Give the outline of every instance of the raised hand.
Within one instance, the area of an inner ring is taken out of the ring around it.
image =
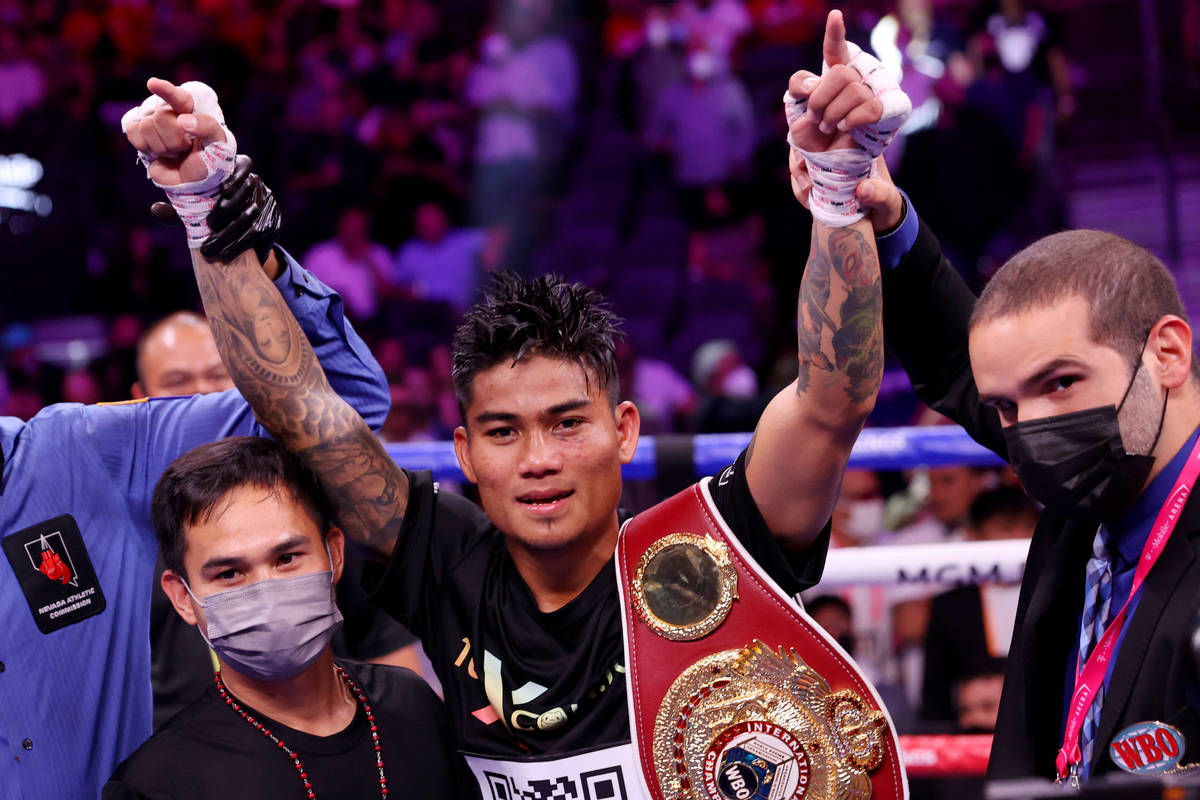
[[[221,182],[234,171],[237,144],[227,128],[215,92],[204,83],[190,82],[177,86],[163,79],[151,78],[146,87],[153,93],[142,104],[126,112],[121,121],[122,129],[146,166],[148,175],[165,193],[184,225],[190,249],[199,249],[211,233],[206,217],[214,207]]]
[[[207,145],[229,141],[221,120],[210,113],[195,114],[196,103],[192,93],[183,87],[159,78],[152,78],[147,81],[147,89],[154,95],[138,108],[131,111],[122,122],[128,142],[148,160],[148,176],[161,187],[203,181],[210,173],[204,152]]]
[[[822,76],[803,70],[794,73],[789,80],[788,92],[799,101],[807,101],[807,111],[790,128],[793,138],[804,150],[817,150],[851,146],[844,137],[852,128],[880,122],[884,107],[853,68],[849,67],[850,54],[841,12],[834,10],[828,15],[823,48],[823,59],[829,70]],[[876,159],[875,176],[859,183],[854,196],[867,212],[877,233],[895,228],[902,216],[902,200],[882,158]],[[788,160],[793,191],[798,200],[808,209],[812,185],[805,160],[793,149]]]
[[[911,111],[911,102],[879,61],[846,40],[844,18],[836,9],[828,14],[823,47],[823,75],[801,70],[792,76],[784,100],[792,149],[789,159],[793,193],[820,221],[840,227],[863,217],[863,210],[855,188],[874,173],[873,159],[881,154]]]
[[[282,216],[272,191],[252,169],[253,163],[247,155],[237,155],[233,173],[221,183],[212,210],[208,213],[207,222],[212,232],[201,244],[200,250],[207,259],[228,262],[245,250],[254,248],[269,278],[277,278],[282,266],[273,254],[273,246],[282,222]],[[176,225],[182,222],[171,203],[160,201],[150,207],[151,216],[165,225]]]

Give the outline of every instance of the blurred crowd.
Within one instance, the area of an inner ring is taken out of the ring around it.
[[[601,285],[629,324],[627,387],[647,407],[652,432],[742,430],[756,418],[759,398],[790,377],[794,297],[807,247],[806,217],[792,199],[786,179],[779,91],[794,68],[817,66],[825,0],[611,0],[607,4],[548,0],[337,0],[146,2],[0,0],[0,182],[0,243],[15,262],[42,265],[12,278],[2,339],[7,385],[0,393],[3,412],[26,417],[46,402],[122,400],[134,378],[132,351],[144,325],[171,311],[197,306],[179,233],[153,226],[145,208],[156,194],[123,149],[116,120],[142,96],[147,76],[205,80],[217,89],[231,128],[285,209],[284,246],[343,295],[350,314],[396,377],[396,438],[444,437],[455,423],[440,344],[491,270],[558,271]],[[917,108],[890,160],[897,177],[975,285],[1022,243],[1062,224],[1061,197],[1049,167],[1056,123],[1075,111],[1069,69],[1055,15],[1019,0],[964,2],[900,0],[851,7],[851,39],[868,44],[898,74]]]
[[[806,601],[810,612],[858,661],[880,690],[898,728],[905,733],[987,733],[994,727],[1006,657],[1013,630],[1019,585],[991,579],[980,584],[933,588],[918,581],[894,586],[861,585],[831,594],[816,586]],[[1010,472],[961,466],[917,469],[905,474],[852,470],[847,473],[833,523],[832,548],[1029,539],[1040,513]]]
[[[795,297],[808,247],[808,217],[790,194],[780,97],[793,70],[818,67],[826,0],[314,0],[0,0],[0,251],[9,265],[1,338],[0,413],[27,418],[47,402],[122,400],[137,379],[137,343],[149,323],[173,311],[199,307],[181,232],[152,224],[146,208],[158,195],[128,153],[117,122],[144,95],[147,76],[206,81],[218,91],[230,127],[284,208],[283,246],[338,292],[391,380],[393,410],[382,433],[388,441],[446,440],[459,420],[449,383],[449,334],[492,270],[557,271],[599,286],[627,321],[621,356],[622,390],[640,404],[646,433],[747,431],[772,393],[793,379]],[[1052,168],[1058,127],[1076,112],[1073,73],[1056,9],[1028,0],[881,0],[847,6],[850,40],[868,44],[912,96],[915,111],[889,155],[891,169],[971,284],[978,287],[1005,258],[1030,240],[1064,225],[1063,196]],[[814,610],[895,696],[898,723],[988,727],[967,709],[985,703],[1009,637],[987,626],[1015,608],[1015,587],[971,588],[972,602],[874,587],[813,603]],[[1007,476],[963,467],[896,475],[850,474],[834,528],[835,547],[1028,535],[1036,512]],[[875,424],[911,424],[920,411],[903,378],[886,381]],[[961,630],[976,638],[960,646],[927,639],[926,630]],[[929,621],[965,608],[986,610],[946,627]]]

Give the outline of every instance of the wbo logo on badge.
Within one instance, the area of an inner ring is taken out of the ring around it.
[[[1135,774],[1153,774],[1173,769],[1179,764],[1186,746],[1185,738],[1177,728],[1160,722],[1149,721],[1136,723],[1117,733],[1110,747],[1110,755],[1115,764],[1124,771]]]
[[[811,777],[811,767],[807,753],[797,738],[780,726],[769,722],[753,721],[736,724],[723,731],[711,744],[706,754],[704,765],[704,784],[712,800],[801,800],[807,792]]]

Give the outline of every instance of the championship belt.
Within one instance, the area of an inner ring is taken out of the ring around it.
[[[749,556],[713,506],[708,478],[628,521],[621,530],[616,559],[624,629],[631,733],[640,768],[651,797],[664,800],[900,800],[908,798],[907,782],[893,725],[877,693],[852,660]]]

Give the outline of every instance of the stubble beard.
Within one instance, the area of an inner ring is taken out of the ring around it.
[[[1145,369],[1138,369],[1124,406],[1119,413],[1119,427],[1126,452],[1131,454],[1150,455],[1159,435],[1160,423],[1163,417],[1164,405],[1167,401],[1165,394],[1156,387]]]

